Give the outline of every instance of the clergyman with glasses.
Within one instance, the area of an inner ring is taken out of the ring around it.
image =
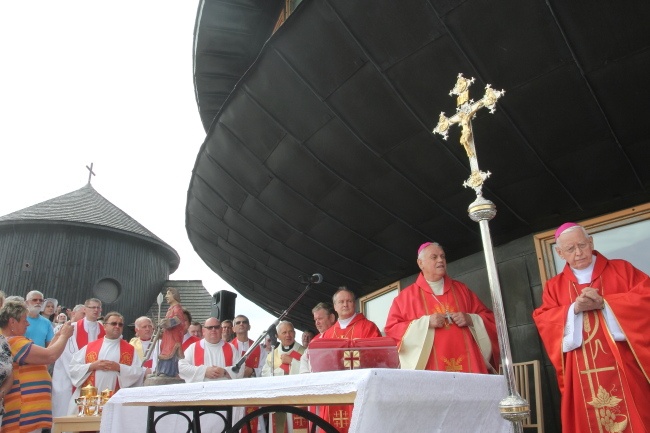
[[[80,396],[80,389],[90,384],[102,392],[108,389],[114,392],[122,388],[141,385],[145,375],[148,369],[141,366],[141,362],[135,354],[135,348],[122,338],[122,333],[125,323],[124,318],[119,312],[108,312],[104,317],[105,336],[95,341],[90,343],[73,355],[70,367],[70,376],[76,389],[70,402],[70,414],[74,414],[76,407],[74,400]]]
[[[52,409],[54,417],[59,417],[69,415],[69,402],[71,398],[73,385],[69,375],[70,363],[74,354],[89,343],[105,336],[104,326],[97,321],[102,312],[102,302],[96,298],[90,298],[85,301],[84,305],[85,317],[82,318],[72,323],[73,331],[73,335],[68,341],[66,347],[61,355],[55,363],[52,376]]]
[[[562,272],[548,281],[543,291],[541,307],[534,311],[533,317],[549,357],[556,370],[559,388],[562,395],[561,408],[562,427],[565,431],[588,432],[611,431],[621,432],[644,431],[650,426],[650,352],[647,334],[650,324],[650,278],[627,261],[607,258],[594,249],[593,239],[581,225],[566,222],[555,231],[556,251],[566,264]]]

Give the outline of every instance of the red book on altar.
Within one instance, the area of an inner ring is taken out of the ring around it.
[[[309,358],[312,372],[316,372],[372,368],[399,368],[399,358],[395,341],[389,337],[375,337],[350,340],[346,339],[313,339],[309,345]]]

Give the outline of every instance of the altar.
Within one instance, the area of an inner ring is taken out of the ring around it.
[[[365,369],[273,377],[215,381],[198,383],[120,389],[104,407],[100,433],[146,432],[148,406],[184,406],[189,410],[194,406],[244,406],[354,404],[349,433],[397,432],[406,430],[427,432],[446,431],[473,433],[480,432],[496,433],[512,431],[511,424],[500,417],[498,407],[499,401],[508,395],[504,376],[387,369]],[[187,427],[173,421],[171,420],[159,424],[158,433],[186,432]]]

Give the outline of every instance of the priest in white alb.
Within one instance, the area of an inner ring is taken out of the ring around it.
[[[71,324],[74,328],[72,337],[68,340],[66,347],[54,365],[52,376],[52,407],[53,417],[60,417],[69,414],[69,403],[74,389],[69,373],[71,360],[74,354],[89,343],[103,337],[105,333],[103,326],[97,321],[102,311],[102,304],[100,300],[95,298],[90,298],[84,302],[84,310],[85,316]]]
[[[75,400],[80,394],[80,388],[91,384],[99,392],[109,389],[115,392],[120,389],[140,385],[148,369],[140,366],[133,346],[123,340],[121,336],[124,325],[124,318],[120,313],[112,312],[106,314],[104,320],[105,336],[87,345],[72,356],[70,367],[70,375],[73,384],[76,388],[71,399],[68,414],[74,414],[76,409]]]
[[[240,357],[233,345],[222,340],[222,333],[220,321],[216,318],[212,317],[207,319],[203,328],[203,339],[190,345],[185,351],[185,355],[184,359],[179,360],[179,375],[185,382],[190,383],[217,380],[242,378],[244,374],[244,368],[241,368],[236,374],[232,370],[232,366],[238,362]]]

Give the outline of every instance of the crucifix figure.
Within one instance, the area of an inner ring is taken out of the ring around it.
[[[88,166],[85,167],[89,170],[88,184],[92,183],[91,182],[92,175],[93,176],[95,176],[95,174],[93,170],[93,163],[91,163],[90,167]]]
[[[471,174],[468,180],[464,182],[463,186],[473,188],[480,196],[483,182],[490,176],[490,172],[485,173],[479,170],[476,155],[471,122],[480,108],[487,107],[491,113],[494,113],[496,101],[506,92],[502,90],[500,91],[495,90],[488,84],[485,89],[485,95],[480,100],[475,102],[469,99],[469,88],[475,80],[474,78],[467,79],[460,73],[457,78],[454,88],[450,91],[450,95],[457,95],[457,113],[450,117],[446,117],[444,112],[441,112],[438,123],[432,132],[442,135],[445,140],[448,138],[448,131],[451,125],[455,124],[459,124],[461,128],[461,132],[460,143],[464,148],[470,161]]]

